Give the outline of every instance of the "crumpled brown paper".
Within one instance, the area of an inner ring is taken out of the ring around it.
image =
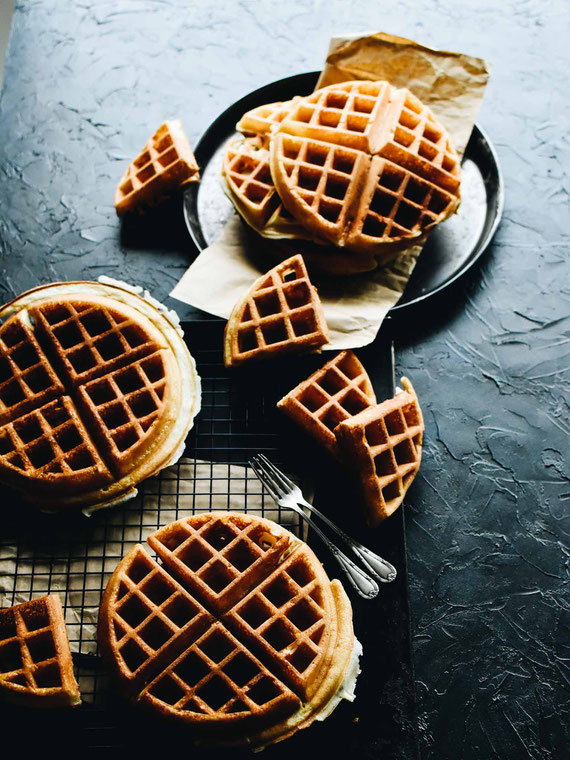
[[[328,56],[317,87],[353,79],[386,79],[396,86],[406,86],[431,108],[447,129],[458,152],[462,154],[469,138],[489,74],[488,65],[481,59],[459,53],[435,50],[412,41],[382,33],[374,33],[347,38],[332,38]],[[424,241],[420,241],[390,262],[372,272],[340,277],[312,278],[317,285],[332,339],[324,350],[355,348],[369,344],[373,341],[388,310],[398,302],[411,275]],[[171,293],[174,298],[226,319],[236,303],[263,272],[249,254],[246,227],[236,213],[229,221],[220,237],[200,254]]]

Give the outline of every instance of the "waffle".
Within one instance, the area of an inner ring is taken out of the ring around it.
[[[9,608],[0,610],[0,698],[24,706],[43,708],[54,708],[74,706],[81,702],[78,686],[73,673],[73,666],[61,603],[58,596],[50,595]]]
[[[199,169],[184,131],[180,120],[165,121],[145,146],[137,158],[133,161],[120,181],[115,194],[115,206],[117,214],[121,216],[135,209],[140,210],[156,204],[186,184],[199,180]]]
[[[0,310],[0,318],[12,314],[0,328],[1,375],[0,392],[0,481],[20,490],[29,500],[50,511],[76,506],[86,508],[110,505],[135,494],[137,483],[168,465],[178,455],[199,403],[199,383],[192,360],[177,327],[150,301],[140,297],[130,287],[93,283],[68,283],[47,286],[28,292]]]
[[[302,257],[298,255],[283,262],[258,279],[244,298],[234,308],[226,326],[224,338],[224,362],[226,366],[234,366],[253,360],[315,350],[328,342],[328,330],[317,292],[310,282]]]
[[[207,514],[172,523],[148,537],[148,543],[171,573],[179,577],[193,593],[208,602],[208,607],[218,613],[222,613],[231,607],[276,566],[291,542],[291,536],[282,531],[273,536],[274,525],[267,521],[259,519],[254,521],[245,515],[235,515],[225,520],[214,520]]]
[[[113,664],[113,674],[127,694],[138,694],[145,684],[177,656],[187,646],[211,627],[212,617],[190,594],[147,554],[141,545],[135,545],[120,562],[107,586],[101,605],[98,623],[99,639],[102,657]]]
[[[38,496],[46,494],[52,498],[63,497],[74,491],[87,491],[105,487],[113,481],[112,476],[97,450],[84,426],[70,397],[63,396],[0,428],[0,469],[4,481],[16,488],[28,489],[32,487]]]
[[[296,98],[292,101],[271,103],[262,105],[249,111],[244,114],[236,126],[236,130],[247,136],[267,136],[273,128],[281,123],[288,113],[290,109],[297,99]]]
[[[33,327],[21,314],[16,314],[7,320],[0,328],[0,425],[10,420],[17,419],[31,410],[63,394],[64,388],[48,361],[34,334]]]
[[[247,138],[230,141],[224,154],[223,175],[227,183],[231,198],[246,221],[255,228],[263,228],[281,203],[280,199],[274,187],[269,168],[269,151],[263,147],[259,138]]]
[[[282,527],[260,517],[235,513],[210,513],[184,518],[155,532],[147,540],[163,562],[160,566],[138,545],[119,564],[109,582],[101,604],[98,633],[101,654],[124,693],[147,710],[191,727],[194,740],[203,744],[258,747],[280,740],[311,723],[336,697],[353,657],[354,643],[350,605],[339,581],[330,582],[310,548]],[[183,599],[182,612],[170,613],[175,598]]]
[[[424,424],[417,397],[410,381],[406,378],[401,379],[403,387],[394,397],[368,409],[340,423],[335,431],[341,451],[357,475],[363,491],[369,524],[375,525],[393,513],[400,505],[419,468],[421,458]]]
[[[382,143],[383,116],[388,106],[393,90],[386,81],[365,81],[355,80],[341,83],[322,88],[303,98],[299,98],[290,107],[280,122],[282,131],[298,136],[313,138],[320,141],[330,142],[369,153],[376,153]]]
[[[331,360],[282,398],[276,406],[281,409],[321,445],[334,455],[339,456],[337,440],[334,431],[339,423],[361,412],[377,402],[369,377],[361,363],[352,351],[346,350],[339,353]]]
[[[355,252],[383,254],[397,249],[420,237],[455,211],[459,204],[459,159],[444,128],[438,123],[431,111],[407,90],[396,90],[384,82],[356,81],[328,87],[298,101],[271,134],[270,167],[274,185],[285,207],[313,235]]]

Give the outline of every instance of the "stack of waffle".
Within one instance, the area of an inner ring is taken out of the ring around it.
[[[410,485],[418,471],[421,459],[424,427],[423,417],[413,386],[407,378],[401,378],[402,387],[393,398],[378,404],[369,378],[362,364],[351,351],[343,351],[301,383],[278,402],[278,407],[307,432],[316,442],[345,464],[356,477],[361,488],[369,524],[375,525],[393,513],[401,504]]]
[[[236,127],[243,136],[230,141],[226,148],[222,172],[226,191],[244,220],[265,237],[307,240],[341,249],[354,270],[375,266],[375,262],[411,245],[432,228],[455,212],[459,204],[460,161],[447,132],[427,107],[407,89],[395,89],[388,82],[356,80],[323,88],[306,97],[297,97],[287,102],[264,105],[245,114]]]
[[[106,506],[134,495],[137,483],[171,463],[179,454],[200,402],[199,379],[179,328],[156,305],[125,286],[82,282],[50,285],[27,292],[0,310],[0,371],[0,481],[20,491],[47,512],[77,506],[82,508]]]
[[[195,741],[213,745],[261,747],[283,739],[323,716],[336,704],[340,693],[352,693],[356,676],[358,644],[353,637],[351,606],[339,581],[330,581],[310,547],[270,520],[244,514],[214,512],[182,519],[155,532],[147,540],[162,564],[158,563],[138,544],[123,558],[110,579],[101,604],[98,627],[99,649],[122,692],[141,707],[191,728]]]

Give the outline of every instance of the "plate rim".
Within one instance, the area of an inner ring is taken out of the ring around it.
[[[435,296],[456,282],[470,270],[488,249],[503,216],[505,195],[503,174],[497,151],[485,130],[475,121],[467,146],[474,140],[481,141],[490,154],[490,163],[496,174],[496,197],[494,201],[493,220],[486,232],[473,249],[469,256],[458,269],[439,285],[407,301],[395,304],[388,313],[398,312],[423,302]],[[194,152],[200,167],[200,155],[212,135],[216,132],[220,124],[225,124],[229,112],[239,109],[242,103],[246,103],[253,98],[262,96],[265,91],[271,92],[276,87],[283,87],[295,80],[307,80],[311,78],[316,81],[320,75],[321,71],[309,71],[295,74],[273,81],[252,90],[236,100],[224,109],[209,125],[195,144]],[[191,183],[185,192],[182,205],[185,224],[191,239],[200,254],[208,246],[199,221],[197,210],[197,201],[200,183]],[[188,205],[193,205],[197,225],[190,217]],[[487,199],[487,208],[489,208],[489,199]],[[487,181],[484,186],[487,190]],[[401,298],[405,296],[405,291]]]

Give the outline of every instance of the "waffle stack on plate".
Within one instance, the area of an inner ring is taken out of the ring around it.
[[[330,581],[310,548],[276,523],[252,515],[216,512],[188,517],[159,530],[146,539],[161,561],[159,565],[139,544],[118,565],[107,586],[100,609],[98,635],[101,653],[123,693],[145,709],[189,727],[196,742],[213,745],[261,747],[282,739],[307,726],[335,706],[341,686],[351,692],[357,673],[357,644],[353,636],[351,606],[338,580]]]
[[[0,697],[8,701],[28,707],[51,708],[75,706],[81,702],[78,686],[74,676],[71,655],[61,603],[58,596],[50,595],[9,608],[0,610]]]
[[[49,285],[27,292],[0,310],[0,348],[0,482],[13,486],[44,510],[53,511],[75,506],[83,508],[106,506],[134,495],[138,482],[160,470],[178,456],[200,402],[199,379],[179,328],[156,303],[138,295],[135,289],[115,284],[80,282]]]
[[[408,246],[456,211],[459,204],[460,162],[445,129],[426,106],[408,90],[394,88],[388,82],[357,80],[325,87],[305,97],[259,107],[244,115],[236,127],[244,137],[230,141],[226,149],[222,173],[228,195],[244,219],[263,236],[307,240],[340,248],[356,269],[368,266],[371,259],[383,259]]]

